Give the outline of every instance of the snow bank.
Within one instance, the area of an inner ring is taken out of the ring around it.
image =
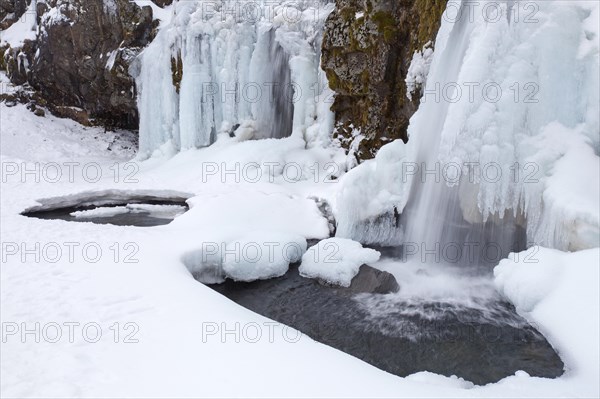
[[[600,345],[598,339],[600,332],[599,322],[600,309],[599,280],[600,248],[571,253],[566,253],[546,248],[534,247],[523,253],[511,254],[510,258],[502,261],[494,270],[496,287],[514,304],[519,312],[525,316],[540,329],[562,358],[566,366],[566,375],[562,378],[580,386],[577,396],[597,397],[600,392],[598,378],[600,374]]]
[[[380,253],[374,250],[362,247],[360,243],[348,239],[338,238],[332,238],[321,241],[308,250],[302,258],[302,263],[299,270],[302,277],[319,279],[331,284],[349,287],[353,278],[358,274],[360,267],[364,264],[370,264],[378,261],[380,257]]]
[[[280,277],[287,273],[290,264],[299,262],[307,250],[307,242],[304,237],[293,234],[269,231],[251,231],[236,239],[226,242],[204,242],[201,250],[190,252],[182,257],[183,262],[197,279],[208,284],[224,282],[227,277],[236,281],[249,282]]]
[[[223,254],[223,270],[226,276],[236,281],[243,281],[248,282],[273,278],[283,276],[288,270],[290,264],[298,262],[307,249],[307,242],[303,237],[269,232],[246,233],[242,238],[228,243]]]

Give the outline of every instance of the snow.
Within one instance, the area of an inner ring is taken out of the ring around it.
[[[103,0],[103,11],[113,17],[117,15],[117,10],[118,12],[117,5],[115,1],[116,0]]]
[[[598,286],[599,278],[600,251],[598,248],[572,253],[566,253],[551,249],[535,247],[524,253],[512,254],[510,258],[502,261],[494,271],[497,288],[514,303],[518,311],[538,326],[566,363],[566,373],[563,379],[579,386],[580,390],[572,395],[591,397],[598,397],[600,368],[600,345],[598,339],[600,335],[600,299]]]
[[[86,127],[50,115],[39,119],[20,105],[10,108],[0,103],[1,206],[2,264],[0,271],[0,296],[2,329],[0,390],[3,397],[598,397],[599,253],[597,248],[570,253],[536,247],[502,262],[495,270],[495,285],[550,341],[566,364],[566,375],[556,379],[533,378],[521,371],[496,383],[480,387],[455,377],[444,377],[424,371],[405,378],[398,378],[243,308],[194,280],[191,273],[222,280],[221,253],[207,260],[214,268],[195,270],[209,243],[225,244],[225,249],[253,242],[302,243],[307,239],[324,239],[302,256],[329,255],[327,243],[345,249],[332,258],[338,262],[302,262],[313,276],[347,285],[362,262],[374,262],[379,255],[350,240],[328,239],[328,224],[312,197],[323,198],[333,204],[344,231],[353,231],[354,215],[359,222],[395,206],[400,213],[407,203],[410,184],[400,184],[403,160],[416,160],[419,139],[436,150],[424,120],[443,117],[438,133],[440,158],[466,160],[534,160],[542,166],[541,184],[518,188],[526,203],[532,231],[555,248],[578,249],[597,245],[597,209],[598,6],[597,2],[539,2],[541,23],[525,25],[475,22],[467,32],[452,32],[453,24],[443,23],[426,86],[435,85],[441,65],[456,68],[456,81],[538,82],[540,103],[523,107],[504,102],[492,106],[480,100],[421,109],[411,124],[411,143],[395,142],[383,148],[375,160],[366,162],[339,180],[323,179],[313,165],[344,165],[341,153],[324,145],[331,116],[323,113],[327,106],[303,104],[294,116],[295,134],[287,138],[244,141],[221,134],[211,147],[180,151],[178,96],[172,87],[169,46],[180,28],[196,39],[193,28],[206,29],[222,64],[211,78],[229,82],[232,75],[244,77],[251,57],[233,45],[243,36],[253,45],[256,29],[235,25],[193,23],[192,2],[177,2],[171,26],[147,52],[142,73],[146,127],[156,123],[155,130],[145,132],[143,153],[135,159],[135,141],[130,134]],[[29,218],[20,215],[27,208],[69,204],[96,194],[103,200],[120,192],[124,197],[141,193],[189,198],[190,210],[167,225],[145,229]],[[442,295],[468,301],[467,289],[481,288],[460,284],[442,268],[432,268],[429,282],[412,263],[396,273],[416,283],[402,286],[399,295]],[[306,65],[314,66],[316,57],[296,40],[298,32],[318,35],[318,26],[284,24],[279,17],[272,22],[282,31],[277,40],[296,57],[289,65],[294,78],[307,83]],[[477,185],[472,203],[481,217],[513,203],[506,185]],[[35,329],[35,323],[80,323],[72,343],[66,327],[59,342],[51,343],[46,335],[36,342],[36,332],[22,336],[22,328]],[[271,269],[262,262],[231,266],[230,274],[246,280],[280,274],[286,263],[277,261]],[[81,335],[81,325],[97,322],[103,334],[96,343]],[[96,164],[102,172],[100,180],[90,179],[81,169]],[[64,248],[58,262],[47,252],[35,250],[37,243],[43,248]],[[102,251],[94,261],[80,249],[89,243]],[[294,164],[303,172],[299,180],[290,179],[284,166]],[[58,180],[44,173],[57,163],[62,174]],[[261,176],[254,180],[238,172],[248,166]],[[247,338],[250,327],[261,332],[258,342]],[[70,259],[67,243],[75,243],[74,259]],[[221,70],[226,61],[240,69]],[[67,162],[77,163],[71,179]],[[372,266],[386,268],[385,260]],[[197,143],[194,134],[186,142]],[[115,179],[114,164],[121,173]]]
[[[415,51],[405,79],[407,88],[407,98],[411,101],[414,92],[425,85],[433,57],[434,52],[431,41],[425,45],[421,51]]]
[[[140,7],[148,6],[152,8],[153,16],[154,19],[158,19],[160,21],[161,25],[169,22],[172,15],[171,10],[171,6],[166,6],[162,8],[157,5],[151,0],[134,0],[132,1]]]
[[[337,225],[336,237],[353,239],[366,244],[376,243],[386,245],[394,245],[402,240],[401,230],[395,229],[394,208],[401,212],[405,207],[410,186],[405,167],[407,161],[406,156],[405,144],[399,139],[385,146],[379,151],[374,160],[370,160],[351,170],[342,178],[335,203],[334,211],[336,215]],[[384,214],[393,215],[382,218]]]
[[[119,52],[118,48],[117,50],[114,50],[108,53],[108,56],[105,67],[107,70],[112,71],[117,56]]]
[[[42,22],[41,27],[42,31],[45,31],[45,27],[48,26],[65,23],[70,23],[71,21],[67,15],[70,5],[64,3],[62,4],[58,4],[46,11],[42,17]]]
[[[223,256],[223,270],[226,276],[236,281],[243,281],[247,282],[264,279],[268,279],[282,276],[288,271],[290,263],[298,262],[307,249],[306,239],[300,236],[287,236],[274,232],[251,232],[244,234],[243,238],[227,243]]]
[[[131,211],[125,206],[121,206],[119,207],[100,207],[90,210],[81,211],[77,211],[70,213],[70,215],[79,218],[85,218],[106,217],[110,217],[122,214],[128,213]]]
[[[127,213],[148,213],[150,217],[165,218],[170,218],[178,216],[184,213],[187,209],[183,206],[177,205],[165,205],[143,204],[128,204],[125,206],[99,207],[88,210],[73,212],[69,215],[79,218],[111,217]]]
[[[318,244],[312,247],[303,255],[301,265],[299,270],[302,277],[318,279],[334,285],[349,287],[353,278],[357,275],[361,266],[365,264],[371,264],[377,262],[380,257],[380,253],[372,249],[365,248],[358,242],[342,238],[330,238],[319,242]]]
[[[201,249],[189,252],[182,257],[182,261],[188,269],[198,280],[208,284],[224,282],[228,278],[236,281],[249,282],[274,278],[283,276],[289,269],[290,264],[299,262],[302,256],[307,251],[307,243],[304,236],[282,232],[257,230],[247,232],[238,238],[228,241],[224,240],[220,242],[215,241],[203,242]]]
[[[72,344],[65,326],[60,342],[35,342],[33,333],[22,344],[20,334],[6,336],[1,343],[1,394],[7,397],[230,397],[234,396],[291,397],[584,397],[600,395],[593,354],[598,344],[598,284],[597,251],[594,259],[586,252],[567,254],[552,250],[539,265],[549,264],[551,271],[525,288],[531,290],[551,280],[554,288],[535,294],[534,309],[528,314],[552,341],[565,360],[570,373],[557,379],[532,378],[520,372],[495,384],[479,387],[460,379],[423,372],[404,378],[396,377],[302,335],[294,331],[239,306],[192,279],[185,263],[185,254],[201,251],[203,242],[225,243],[248,240],[241,232],[261,231],[287,242],[297,236],[326,239],[329,231],[311,196],[325,198],[332,202],[342,185],[327,183],[310,175],[300,182],[286,182],[280,169],[252,183],[242,180],[238,183],[219,174],[203,180],[202,165],[225,162],[230,169],[235,163],[294,162],[306,166],[338,159],[318,148],[307,149],[301,140],[290,138],[281,140],[223,141],[207,148],[180,153],[167,160],[158,158],[139,163],[134,184],[108,173],[99,182],[86,181],[77,168],[72,182],[67,175],[57,183],[31,175],[5,175],[1,183],[0,232],[4,243],[25,243],[30,250],[37,243],[77,243],[74,262],[69,262],[67,247],[59,263],[47,257],[12,255],[3,248],[0,288],[1,320],[4,329],[22,323],[33,330],[35,323],[80,323]],[[40,119],[20,105],[9,108],[0,103],[0,147],[3,164],[47,165],[52,162],[98,163],[106,173],[114,163],[126,164],[134,155],[127,136],[48,116]],[[154,193],[158,196],[189,198],[190,210],[169,224],[149,229],[26,218],[19,213],[30,207],[73,203],[96,193],[102,198]],[[88,342],[81,336],[82,325],[92,322],[101,324],[103,335],[97,343]],[[103,251],[97,263],[86,262],[80,249],[86,243],[97,243]],[[254,344],[242,335],[259,325],[262,338]],[[515,280],[506,277],[503,289],[508,297]],[[447,278],[440,277],[438,286],[451,288]],[[113,337],[114,323],[119,323],[118,344]],[[554,279],[557,261],[561,257],[561,273]],[[125,336],[140,342],[124,343]],[[120,252],[113,251],[117,242]]]

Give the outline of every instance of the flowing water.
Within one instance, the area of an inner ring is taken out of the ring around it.
[[[523,369],[532,376],[555,378],[563,373],[563,363],[552,347],[537,329],[516,312],[513,306],[498,294],[493,285],[492,267],[513,251],[520,251],[527,247],[526,219],[517,212],[499,213],[488,218],[466,218],[462,195],[468,188],[460,183],[452,186],[433,175],[423,175],[413,180],[407,205],[399,217],[403,228],[402,241],[388,253],[399,257],[387,257],[376,266],[394,275],[401,289],[397,294],[368,294],[350,295],[342,289],[326,287],[300,276],[296,268],[280,279],[250,283],[227,282],[212,288],[251,310],[296,328],[316,340],[344,351],[393,374],[404,376],[421,371],[428,371],[448,376],[456,375],[477,384],[492,383]],[[421,104],[416,118],[412,120],[414,136],[409,143],[414,161],[428,170],[436,170],[435,165],[440,163],[440,151],[443,132],[452,128],[449,101],[428,101]],[[476,25],[467,18],[459,18],[452,23],[445,23],[446,35],[436,45],[436,55],[428,79],[430,89],[436,84],[445,87],[461,80],[467,54]],[[467,9],[458,12],[467,15]]]
[[[563,363],[543,336],[531,325],[516,313],[514,307],[496,294],[488,279],[475,278],[459,280],[457,276],[443,270],[424,270],[421,265],[411,266],[391,259],[385,262],[389,268],[403,270],[407,278],[400,280],[400,292],[396,294],[369,294],[349,295],[345,290],[323,286],[312,280],[301,277],[296,267],[279,279],[247,283],[226,282],[212,288],[248,309],[297,329],[315,340],[348,353],[381,369],[399,376],[406,376],[423,370],[449,376],[456,375],[477,384],[493,383],[522,369],[533,376],[555,378],[563,373]]]

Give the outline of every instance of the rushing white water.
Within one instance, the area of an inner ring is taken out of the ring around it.
[[[501,2],[450,1],[435,43],[435,52],[420,108],[410,121],[408,145],[391,144],[399,148],[356,169],[363,169],[349,174],[338,201],[339,235],[365,242],[389,244],[391,236],[429,248],[454,242],[496,242],[506,254],[525,233],[527,241],[550,247],[573,250],[597,246],[600,240],[599,133],[599,60],[598,3],[585,1]],[[373,233],[373,215],[389,213],[392,208],[401,216],[391,231]],[[375,182],[368,185],[369,196],[356,186],[356,180]],[[368,210],[365,216],[342,204],[352,203],[353,207]],[[397,182],[399,186],[390,188],[388,182]],[[385,179],[368,177],[388,175]]]
[[[460,220],[460,215],[455,215],[454,211],[457,207],[455,191],[450,189],[438,178],[416,179],[411,200],[415,208],[409,216],[405,237],[417,243],[432,244],[441,241],[443,228],[448,224],[452,225]],[[474,27],[468,18],[457,18],[452,25],[446,43],[440,43],[442,48],[439,52],[428,79],[431,83],[426,86],[426,91],[439,84],[443,87],[458,81],[459,75]],[[418,131],[418,140],[420,144],[416,146],[416,161],[429,168],[439,162],[440,135],[444,128],[450,103],[446,101],[425,101],[420,112],[434,117],[423,118]],[[464,4],[460,5],[459,13],[464,14]],[[454,232],[446,232],[445,237],[454,236]]]
[[[270,1],[242,2],[235,0],[226,0],[218,2],[197,2],[181,1],[173,3],[171,21],[162,27],[152,44],[142,53],[136,79],[139,91],[140,131],[140,153],[143,158],[160,149],[169,152],[212,145],[219,134],[235,134],[242,138],[279,138],[296,135],[305,139],[309,147],[326,141],[333,127],[333,118],[327,106],[323,106],[322,96],[329,96],[326,78],[320,67],[320,49],[324,21],[333,8],[331,1]]]

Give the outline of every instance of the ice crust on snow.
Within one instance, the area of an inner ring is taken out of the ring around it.
[[[362,244],[348,239],[338,238],[330,238],[319,242],[318,244],[308,249],[302,258],[302,262],[299,269],[300,273],[303,277],[318,279],[324,281],[329,284],[338,285],[344,287],[349,287],[353,278],[357,275],[361,266],[365,264],[371,264],[377,262],[380,257],[380,252],[367,248],[363,248]]]
[[[98,207],[94,209],[73,212],[69,215],[79,218],[111,217],[127,213],[149,213],[150,216],[159,218],[164,217],[169,218],[178,216],[184,213],[186,210],[185,206],[175,205],[136,204],[128,204],[125,206],[103,207]]]

